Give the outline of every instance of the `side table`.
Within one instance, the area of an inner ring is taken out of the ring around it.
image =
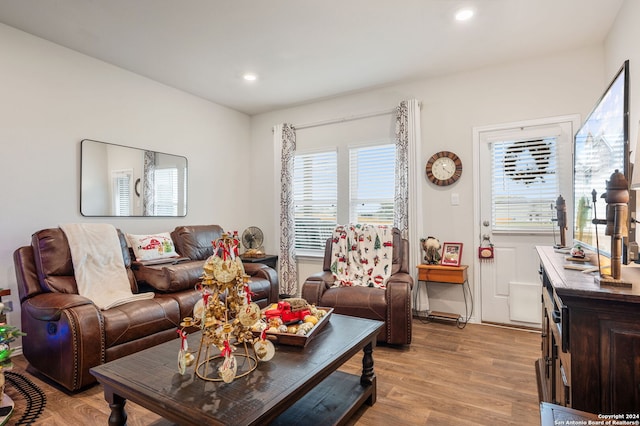
[[[427,294],[427,284],[434,282],[460,285],[462,290],[465,304],[465,317],[455,313],[432,311],[428,311],[427,319],[441,319],[455,321],[458,328],[464,328],[471,316],[468,306],[466,290],[471,294],[468,281],[468,265],[454,266],[450,266],[426,264],[421,264],[417,266],[418,270],[418,280],[416,292],[416,297],[418,296],[420,283],[424,283]]]
[[[260,257],[248,257],[244,255],[239,255],[243,263],[262,263],[276,270],[277,272],[277,267],[278,255],[273,255],[266,254]]]

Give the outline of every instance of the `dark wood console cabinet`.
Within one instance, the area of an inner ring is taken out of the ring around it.
[[[576,270],[564,269],[566,255],[557,253],[550,247],[536,247],[541,262],[540,271],[542,283],[542,357],[535,363],[541,402],[548,402],[592,413],[611,414],[640,413],[640,268],[636,265],[623,266],[622,276],[633,283],[632,288],[600,286],[594,282],[593,274],[586,274]]]

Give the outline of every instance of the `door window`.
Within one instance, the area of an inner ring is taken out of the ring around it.
[[[491,142],[492,177],[492,232],[548,232],[552,229],[554,213],[553,206],[559,193],[559,182],[557,170],[557,141],[554,137],[527,140],[510,140]]]

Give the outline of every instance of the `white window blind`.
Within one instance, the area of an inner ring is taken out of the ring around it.
[[[349,215],[351,223],[365,223],[370,224],[393,225],[395,173],[395,143],[375,146],[361,147],[350,149],[350,202]]]
[[[131,172],[123,171],[112,171],[113,195],[113,214],[116,216],[127,216],[131,215]]]
[[[294,205],[296,244],[296,249],[313,251],[324,250],[325,240],[331,236],[333,230],[337,224],[338,198],[337,169],[337,151],[332,151],[296,155],[294,161]]]
[[[178,212],[178,172],[177,168],[156,168],[154,171],[154,214],[160,216],[176,216]]]
[[[554,137],[528,140],[491,142],[492,162],[492,220],[493,232],[549,232],[554,226],[552,219],[556,215],[552,207],[559,193],[557,141]]]

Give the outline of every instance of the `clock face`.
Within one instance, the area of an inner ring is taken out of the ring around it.
[[[455,172],[455,163],[451,158],[447,157],[440,157],[434,161],[432,168],[432,173],[437,179],[442,180],[447,180],[452,177]]]
[[[426,174],[428,179],[435,184],[442,186],[449,185],[457,181],[460,177],[462,173],[462,164],[457,155],[448,151],[442,151],[433,155],[428,161],[426,167]]]

